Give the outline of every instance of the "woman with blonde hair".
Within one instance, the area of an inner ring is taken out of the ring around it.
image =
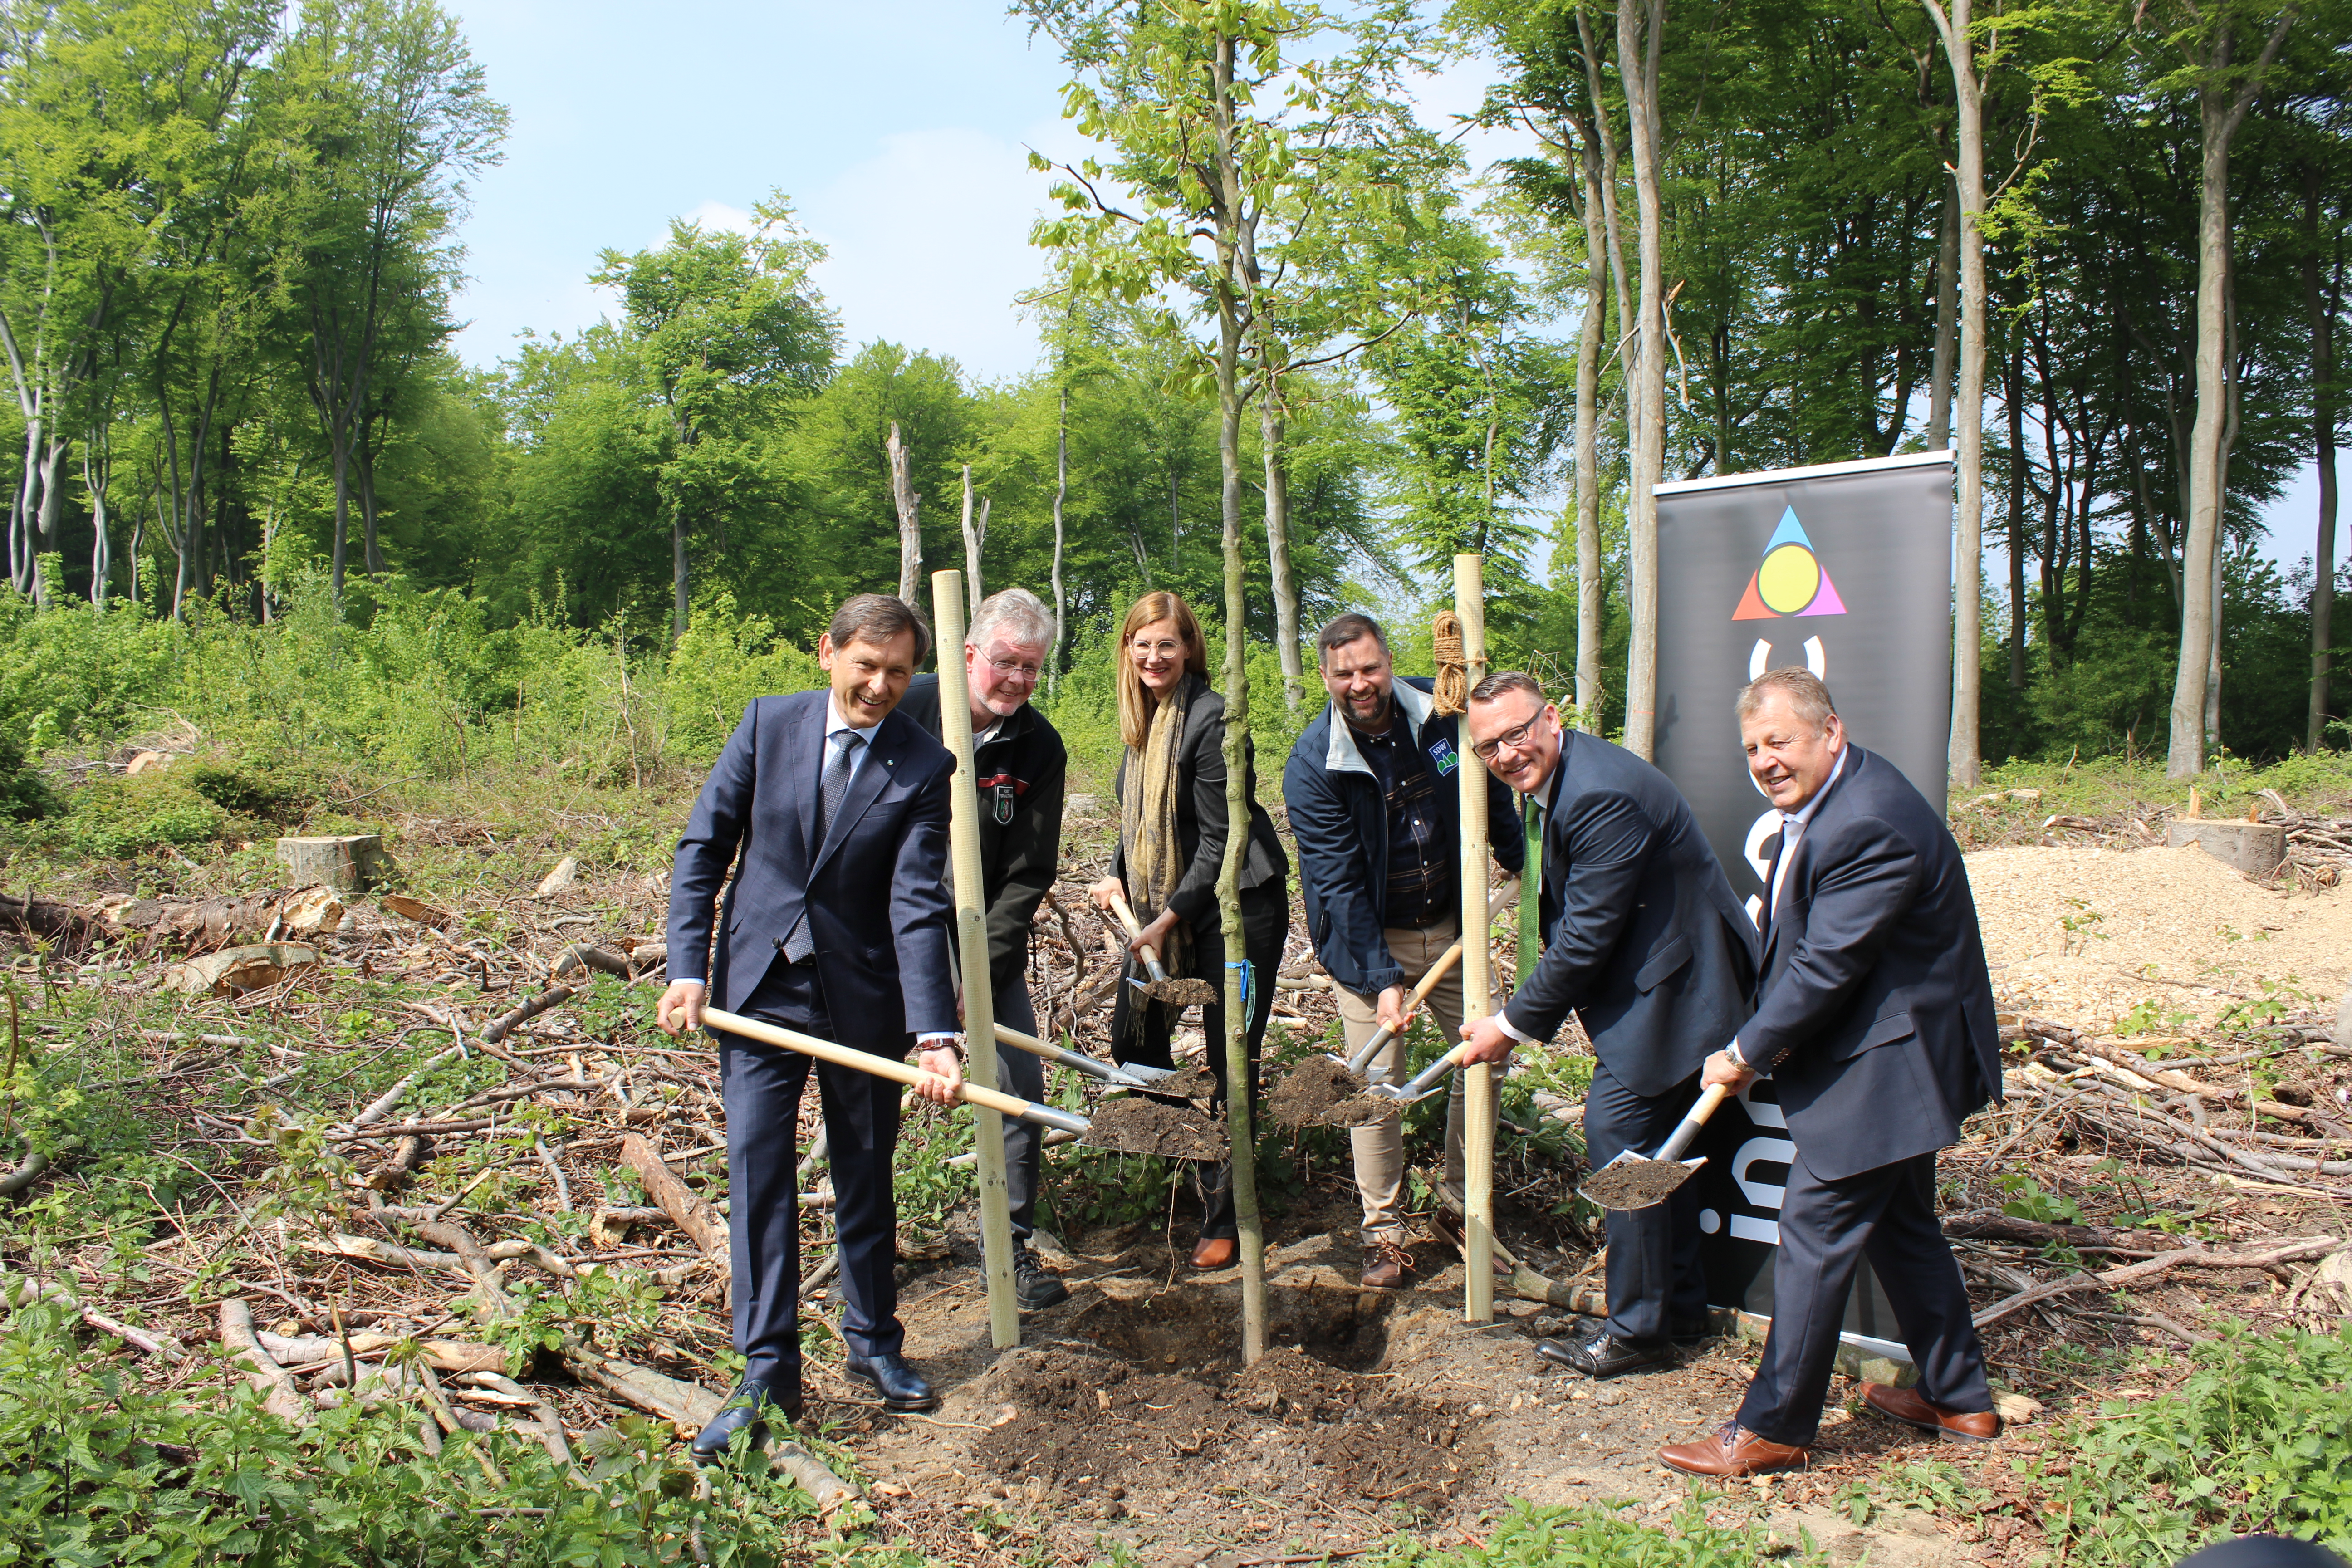
[[[1216,887],[1231,829],[1223,747],[1225,703],[1206,679],[1205,650],[1198,621],[1181,595],[1158,590],[1142,595],[1122,623],[1118,683],[1124,755],[1117,778],[1121,832],[1110,875],[1090,889],[1099,907],[1109,910],[1114,893],[1123,893],[1143,930],[1129,944],[1129,971],[1140,975],[1139,948],[1156,949],[1169,974],[1206,979],[1223,995],[1226,958]],[[1249,808],[1240,898],[1248,983],[1246,1037],[1252,1093],[1287,927],[1286,859],[1267,814],[1255,799],[1254,763],[1244,760]],[[1144,998],[1135,986],[1121,985],[1112,1024],[1114,1056],[1118,1061],[1172,1068],[1169,1041],[1178,1009]],[[1238,1248],[1228,1166],[1201,1184],[1204,1216],[1192,1263],[1201,1270],[1226,1268]],[[1202,1007],[1202,1026],[1220,1102],[1227,1089],[1223,1001]]]

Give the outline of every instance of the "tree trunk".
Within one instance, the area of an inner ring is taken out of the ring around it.
[[[2330,702],[2330,659],[2337,499],[2336,464],[2336,420],[2334,327],[2341,293],[2340,241],[2337,264],[2326,286],[2322,283],[2317,220],[2322,194],[2320,172],[2315,165],[2305,165],[2305,195],[2302,271],[2312,346],[2310,377],[2313,393],[2313,440],[2318,488],[2318,519],[2315,542],[2313,595],[2311,604],[2311,666],[2305,749],[2315,753],[2323,745]]]
[[[331,600],[339,617],[341,613],[347,574],[349,503],[349,446],[336,430],[331,429],[331,458],[332,466],[334,498],[331,574]]]
[[[902,442],[898,425],[893,421],[885,446],[898,521],[900,546],[898,597],[909,605],[915,604],[922,557],[919,516],[920,495],[912,489],[908,450]]]
[[[961,526],[966,559],[966,588],[969,616],[976,619],[984,593],[982,584],[982,558],[987,525],[987,503],[984,500],[975,522],[971,464],[962,466],[962,500]]]
[[[1580,727],[1591,733],[1602,733],[1601,654],[1605,611],[1598,468],[1599,375],[1605,331],[1609,267],[1597,129],[1588,123],[1580,157],[1587,260],[1585,300],[1578,346],[1574,452],[1578,597],[1576,695]],[[1721,473],[1724,455],[1718,449],[1716,465]]]
[[[66,435],[53,432],[46,442],[41,465],[41,491],[37,509],[34,565],[36,603],[45,606],[53,603],[55,586],[48,580],[47,558],[59,554],[59,472],[71,440]]]
[[[1268,365],[1261,392],[1261,431],[1264,448],[1265,526],[1269,556],[1271,589],[1276,618],[1279,658],[1284,674],[1286,711],[1296,717],[1305,699],[1299,597],[1294,573],[1288,532],[1287,469],[1285,419],[1280,409],[1279,384]]]
[[[1236,42],[1233,33],[1219,30],[1213,57],[1213,104],[1219,191],[1217,308],[1219,332],[1216,372],[1220,417],[1221,512],[1225,596],[1224,739],[1229,830],[1217,884],[1223,946],[1229,962],[1223,983],[1232,1193],[1239,1235],[1244,1315],[1242,1354],[1245,1366],[1262,1359],[1266,1347],[1265,1239],[1255,1181],[1253,1083],[1247,1056],[1248,1007],[1244,1005],[1256,986],[1272,985],[1275,976],[1248,973],[1238,883],[1248,848],[1250,814],[1246,647],[1245,573],[1240,541],[1241,490],[1239,362],[1244,334],[1241,277],[1255,264],[1238,163],[1234,89]]]
[[[2025,513],[2026,462],[2023,447],[2023,348],[2021,338],[2011,355],[2005,395],[2009,424],[2010,481],[2008,543],[2010,584],[2009,680],[2013,692],[2022,693],[2026,682],[2025,639],[2027,610],[2024,557],[2026,551]]]
[[[2195,370],[2197,400],[2189,446],[2189,512],[2182,555],[2182,628],[2168,748],[2168,777],[2189,779],[2203,770],[2209,667],[2217,655],[2222,439],[2228,403],[2225,300],[2231,246],[2227,189],[2230,142],[2251,106],[2294,18],[2292,9],[2278,23],[2260,59],[2231,94],[2212,79],[2231,65],[2231,35],[2226,24],[2217,28],[2206,61],[2208,78],[2199,95],[2201,142]]]
[[[1068,448],[1068,396],[1066,384],[1059,391],[1057,424],[1057,456],[1056,486],[1053,506],[1054,544],[1051,572],[1054,617],[1054,640],[1047,668],[1049,697],[1058,689],[1058,669],[1066,632],[1066,602],[1063,574],[1065,557],[1065,532],[1064,510],[1067,489]]]
[[[1956,185],[1948,187],[1940,229],[1937,276],[1937,330],[1934,347],[1929,412],[1925,443],[1930,451],[1948,448],[1957,331],[1959,251],[1959,216]]]
[[[1617,330],[1622,334],[1633,318],[1629,279],[1622,250],[1622,229],[1616,203],[1619,176],[1619,158],[1603,99],[1600,53],[1582,4],[1578,5],[1577,18],[1589,96],[1594,117],[1592,128],[1597,135],[1602,163],[1601,197],[1611,277],[1613,281],[1617,308]]]
[[[1952,0],[1948,16],[1937,0],[1921,0],[1943,42],[1956,89],[1960,332],[1957,522],[1954,559],[1954,653],[1949,767],[1952,783],[1971,787],[1980,782],[1979,691],[1981,670],[1981,534],[1982,425],[1987,321],[1982,226],[1984,208],[1982,90],[1969,34],[1971,0]]]
[[[688,630],[689,616],[688,556],[686,526],[682,500],[672,499],[673,585],[673,647],[682,641]]]
[[[93,531],[90,597],[93,606],[103,610],[112,560],[107,502],[107,493],[110,479],[110,454],[100,455],[97,451],[98,437],[85,442],[82,469],[85,486],[90,499]]]
[[[1657,509],[1654,491],[1663,462],[1665,339],[1663,327],[1657,90],[1665,0],[1622,0],[1617,13],[1621,74],[1627,98],[1637,205],[1639,258],[1638,356],[1628,408],[1631,463],[1627,512],[1631,544],[1628,590],[1633,619],[1623,744],[1646,760],[1654,749],[1658,616]]]

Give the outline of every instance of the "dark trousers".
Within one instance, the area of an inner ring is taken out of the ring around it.
[[[896,1311],[896,1212],[892,1166],[903,1089],[898,1082],[720,1033],[722,1088],[728,1120],[734,1345],[746,1358],[745,1376],[797,1385],[802,1360],[797,1321],[800,1279],[797,1189],[797,1115],[803,1088],[814,1066],[833,1177],[844,1339],[851,1353],[862,1357],[899,1352],[905,1337]],[[824,1008],[813,961],[789,965],[778,960],[740,1009],[743,1015],[902,1060],[914,1043],[908,1035],[873,1037],[834,1028]]]
[[[1004,1116],[1003,1136],[1012,1234],[1016,1244],[1025,1245],[1034,1230],[1034,1214],[1041,1176],[1043,1128],[1017,1117]],[[999,1089],[1026,1100],[1041,1102],[1045,1096],[1045,1060],[1030,1053],[999,1042],[997,1048]],[[1012,983],[993,989],[995,1021],[1034,1037],[1037,1032],[1034,1008],[1024,980],[1016,974]]]
[[[1608,1333],[1628,1341],[1651,1343],[1665,1339],[1675,1328],[1702,1323],[1706,1316],[1706,1286],[1700,1260],[1699,1204],[1695,1184],[1687,1182],[1664,1202],[1643,1209],[1606,1213]],[[1585,1100],[1584,1131],[1589,1163],[1595,1171],[1627,1149],[1642,1155],[1654,1153],[1696,1100],[1697,1075],[1662,1096],[1649,1097],[1635,1093],[1603,1065],[1597,1065]]]
[[[1982,1351],[1957,1264],[1943,1236],[1935,1205],[1935,1155],[1925,1154],[1832,1181],[1813,1174],[1801,1147],[1792,1163],[1780,1213],[1772,1321],[1759,1365],[1737,1418],[1741,1426],[1773,1442],[1804,1447],[1813,1443],[1859,1259],[1866,1257],[1886,1294],[1919,1374],[1919,1395],[1947,1408],[1974,1412],[1992,1409]]]
[[[1255,1125],[1257,1068],[1287,930],[1287,899],[1285,882],[1277,880],[1240,892],[1245,960],[1252,965],[1250,1006],[1245,1033],[1253,1129]],[[1111,1026],[1114,1060],[1162,1068],[1174,1067],[1170,1040],[1179,1009],[1144,999],[1134,986],[1121,984]],[[1191,954],[1186,972],[1216,986],[1220,1001],[1202,1007],[1207,1061],[1218,1085],[1215,1105],[1222,1108],[1227,1089],[1223,998],[1226,959],[1221,923],[1215,914],[1190,929]],[[1220,1165],[1199,1180],[1203,1214],[1201,1234],[1203,1238],[1234,1237],[1239,1234],[1233,1206],[1230,1165]]]

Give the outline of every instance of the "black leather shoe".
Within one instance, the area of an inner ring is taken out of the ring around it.
[[[1670,1337],[1676,1345],[1696,1345],[1717,1336],[1707,1319],[1702,1317],[1692,1320],[1676,1321],[1670,1330]]]
[[[1067,1300],[1070,1292],[1058,1276],[1044,1268],[1029,1248],[1024,1246],[1014,1248],[1013,1262],[1013,1283],[1017,1307],[1023,1312],[1039,1311]]]
[[[898,1354],[885,1354],[865,1359],[849,1357],[843,1365],[845,1374],[877,1390],[887,1411],[900,1413],[928,1411],[936,1408],[940,1402],[928,1383]]]
[[[1671,1346],[1664,1342],[1640,1344],[1604,1332],[1581,1344],[1558,1339],[1539,1340],[1536,1350],[1541,1357],[1599,1380],[1649,1367],[1672,1363]]]
[[[695,1439],[689,1448],[697,1463],[714,1464],[724,1458],[735,1432],[749,1428],[751,1447],[757,1447],[764,1443],[770,1421],[780,1418],[787,1424],[799,1420],[804,1405],[796,1384],[746,1378],[722,1405],[718,1414]]]

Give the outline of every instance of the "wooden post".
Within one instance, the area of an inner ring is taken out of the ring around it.
[[[1494,1309],[1492,1178],[1496,1087],[1494,1066],[1485,1063],[1466,1068],[1464,1118],[1466,1258],[1465,1321],[1490,1322]],[[1473,760],[1465,743],[1458,749],[1457,776],[1461,794],[1462,988],[1465,1022],[1487,1016],[1492,993],[1487,888],[1489,845],[1485,769]],[[1469,685],[1474,688],[1486,673],[1482,559],[1476,552],[1454,556],[1456,604]],[[1465,716],[1461,730],[1465,742],[1468,731]]]
[[[942,739],[957,761],[951,797],[951,854],[969,1079],[992,1089],[999,1085],[984,886],[980,859],[980,809],[976,791],[968,677],[963,654],[966,625],[962,573],[949,569],[931,574]],[[1021,1342],[1012,1269],[1012,1245],[1001,1111],[974,1106],[974,1149],[978,1171],[983,1269],[993,1346],[1002,1350]]]

